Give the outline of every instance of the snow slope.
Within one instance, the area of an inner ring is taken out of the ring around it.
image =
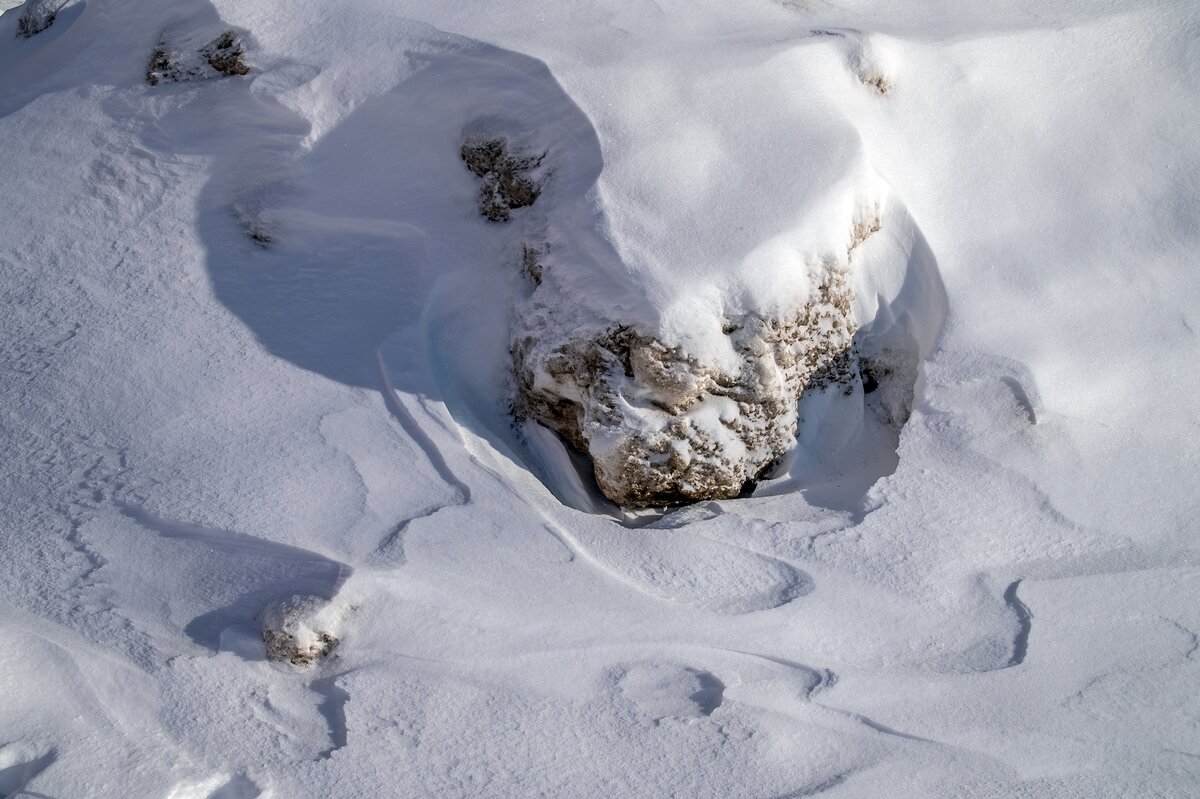
[[[1198,342],[1200,8],[1189,2],[716,2],[481,3],[86,0],[30,40],[14,37],[16,9],[0,15],[0,116],[2,417],[0,619],[0,795],[195,797],[317,796],[1186,797],[1200,793],[1200,564],[1194,536],[1200,502]],[[913,413],[900,432],[878,421],[879,393],[804,397],[798,448],[779,474],[745,498],[632,515],[603,502],[552,438],[522,437],[510,425],[509,332],[524,239],[544,233],[571,269],[563,292],[582,312],[645,319],[700,353],[714,349],[711,320],[731,306],[759,307],[804,288],[787,266],[842,248],[859,196],[874,188],[895,199],[908,221],[875,240],[855,311],[881,347],[901,328],[922,342]],[[477,183],[457,155],[463,131],[483,124],[546,150],[556,172],[536,204],[500,226],[477,215]],[[148,86],[144,73],[161,34],[203,43],[230,29],[246,42],[250,75]],[[262,611],[296,593],[327,601],[318,622],[341,643],[309,669],[266,660],[258,632]]]

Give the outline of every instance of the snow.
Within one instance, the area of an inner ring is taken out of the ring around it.
[[[481,3],[88,0],[70,4],[44,33],[18,40],[15,8],[0,15],[0,191],[7,200],[0,241],[3,568],[0,572],[0,796],[471,796],[1185,797],[1200,794],[1200,564],[1194,537],[1200,497],[1196,252],[1200,246],[1199,8],[1183,0],[921,3],[914,1]],[[885,224],[855,250],[855,313],[866,352],[903,351],[915,391],[807,392],[796,450],[751,496],[654,512],[621,512],[597,494],[578,458],[546,431],[511,426],[509,330],[523,291],[521,243],[538,238],[566,265],[555,288],[582,328],[616,317],[641,321],[703,358],[720,358],[720,315],[794,302],[810,288],[798,268],[846,251],[854,221],[877,207]],[[477,215],[478,183],[457,155],[463,134],[483,127],[546,154],[552,173],[538,202],[501,226]],[[202,43],[229,29],[246,41],[250,75],[147,85],[149,54],[167,29]],[[267,660],[260,633],[264,611],[302,595],[340,644],[308,667]]]

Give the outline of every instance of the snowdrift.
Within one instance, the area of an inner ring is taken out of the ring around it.
[[[1196,571],[1197,317],[1200,38],[1194,2],[1007,2],[467,2],[259,0],[33,0],[0,14],[0,192],[8,201],[0,226],[0,489],[0,686],[0,795],[264,798],[285,796],[1092,797],[1195,795],[1200,584]]]

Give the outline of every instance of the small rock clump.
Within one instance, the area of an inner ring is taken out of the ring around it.
[[[17,20],[16,34],[18,38],[29,38],[47,29],[54,23],[58,13],[65,4],[65,0],[29,0],[22,11]]]
[[[331,631],[323,629],[319,621],[320,612],[327,604],[325,600],[318,597],[298,595],[268,606],[262,615],[261,635],[265,645],[265,653],[268,660],[286,662],[296,666],[306,667],[331,654],[341,642]]]
[[[877,70],[868,70],[860,76],[861,81],[880,95],[886,95],[892,90],[892,83],[883,73]]]
[[[498,137],[470,137],[461,144],[460,155],[469,170],[481,180],[479,207],[481,214],[491,222],[505,222],[510,220],[512,210],[533,205],[541,193],[541,186],[534,174],[544,159],[545,153],[535,156],[513,154],[506,139]]]
[[[175,81],[180,79],[179,69],[170,56],[163,41],[152,50],[147,69],[147,82],[152,86],[158,85],[161,80]]]
[[[201,49],[201,53],[209,65],[220,74],[228,76],[248,74],[249,68],[245,62],[245,49],[240,39],[231,31],[226,31]]]
[[[197,48],[184,42],[176,42],[174,46],[168,43],[168,37],[165,33],[151,53],[146,74],[147,81],[152,87],[162,82],[177,82],[208,79],[220,76],[238,76],[248,74],[250,70],[245,61],[245,47],[240,37],[232,31],[225,31],[210,41]]]

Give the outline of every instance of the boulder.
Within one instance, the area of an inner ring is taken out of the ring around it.
[[[807,388],[848,382],[858,373],[852,345],[857,327],[853,316],[854,296],[849,277],[851,252],[880,226],[877,218],[855,223],[850,233],[846,259],[810,265],[811,291],[788,310],[774,313],[747,313],[722,320],[722,331],[735,358],[706,357],[663,342],[651,329],[613,322],[601,328],[582,324],[560,339],[546,333],[563,327],[546,321],[564,312],[552,300],[538,301],[545,265],[528,263],[536,249],[525,247],[523,269],[536,285],[531,299],[519,307],[512,346],[517,391],[516,412],[554,430],[569,444],[592,459],[597,486],[611,501],[631,509],[737,497],[768,471],[796,442],[798,399]]]

